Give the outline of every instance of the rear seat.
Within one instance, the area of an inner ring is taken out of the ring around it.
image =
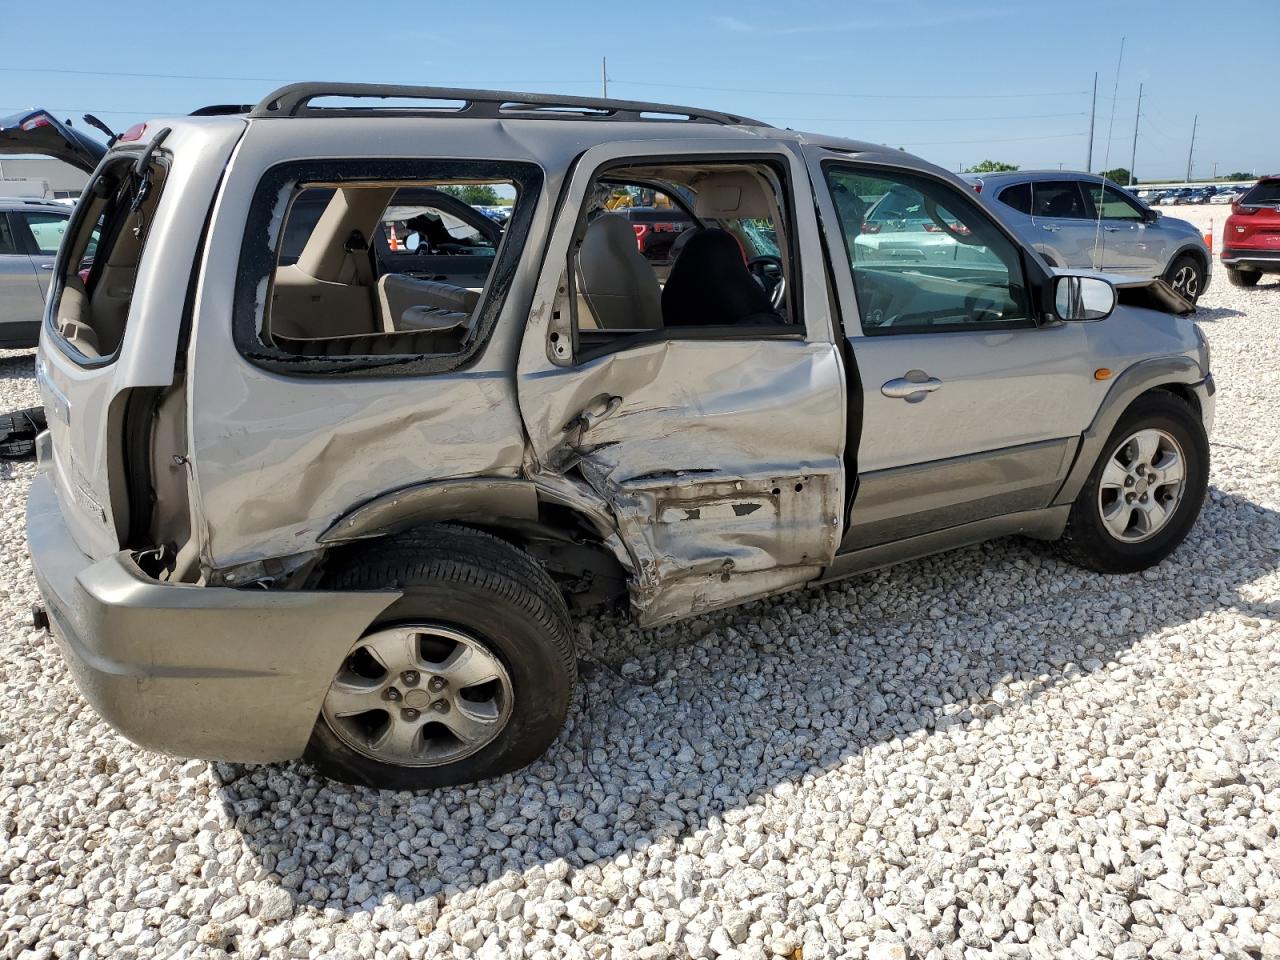
[[[378,301],[381,309],[383,328],[387,333],[410,329],[450,329],[460,325],[470,318],[479,300],[478,292],[444,282],[424,280],[401,274],[384,274],[377,282]]]

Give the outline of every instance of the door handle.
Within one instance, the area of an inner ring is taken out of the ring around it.
[[[1052,224],[1042,224],[1042,229],[1049,232],[1059,232],[1061,228],[1060,226]]]
[[[590,406],[578,413],[565,427],[566,431],[577,429],[582,433],[589,430],[598,422],[614,414],[622,406],[623,397],[606,395],[599,398]]]
[[[1106,226],[1104,228],[1105,232],[1111,233],[1120,232],[1123,228],[1116,226]]]
[[[885,397],[903,399],[910,403],[916,403],[922,401],[930,393],[939,389],[942,385],[942,381],[929,375],[923,371],[917,370],[911,370],[904,377],[891,379],[882,385],[881,392]]]
[[[45,270],[54,270],[54,264],[50,263],[40,263],[40,269]]]

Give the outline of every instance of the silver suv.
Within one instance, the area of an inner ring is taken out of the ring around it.
[[[28,538],[50,625],[87,700],[126,736],[153,750],[250,763],[308,756],[327,776],[384,787],[421,788],[492,776],[528,764],[554,741],[571,704],[576,665],[570,615],[625,600],[648,627],[1002,535],[1057,540],[1068,555],[1096,571],[1135,572],[1167,557],[1196,521],[1206,490],[1214,391],[1207,345],[1183,300],[1160,281],[1058,274],[985,209],[965,182],[917,158],[882,146],[779,130],[737,115],[670,105],[463,90],[313,84],[281,88],[249,111],[154,121],[123,134],[95,170],[60,251],[38,356],[38,379],[49,417],[28,508]],[[645,258],[639,227],[678,233],[663,259]],[[887,195],[922,217],[870,216]],[[620,213],[634,207],[672,212],[641,224]],[[81,266],[95,224],[102,238],[88,267]]]
[[[0,197],[0,348],[9,349],[34,347],[38,341],[42,313],[57,250],[71,213],[69,205],[50,200]]]
[[[1148,207],[1116,184],[1094,175],[1056,170],[972,175],[965,176],[1009,226],[1053,266],[1163,279],[1194,304],[1209,286],[1213,258],[1198,228],[1186,221],[1168,217]]]

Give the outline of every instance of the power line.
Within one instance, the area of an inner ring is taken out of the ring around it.
[[[632,86],[769,95],[806,96],[823,96],[841,98],[894,100],[937,100],[1006,99],[1086,95],[1088,91],[1075,91],[963,94],[946,93],[928,94],[889,94],[838,92],[823,90],[796,90],[745,88],[679,84],[611,78],[616,83],[624,83]],[[19,73],[41,73],[82,76],[96,76],[151,79],[278,83],[290,82],[288,78],[92,70],[44,67],[20,67],[0,66],[0,72]],[[543,84],[596,84],[596,80],[572,79],[490,79],[437,81],[432,85]]]
[[[1074,133],[1037,136],[1005,138],[993,138],[989,137],[971,140],[930,141],[926,142],[918,141],[908,141],[903,145],[910,146],[923,146],[956,145],[982,143],[1001,143],[1035,141],[1058,139],[1064,139],[1085,136],[1084,131]]]
[[[902,100],[929,100],[952,99],[957,100],[980,99],[1004,99],[1087,95],[1088,91],[1070,91],[987,94],[887,94],[836,92],[824,90],[766,89],[673,84],[657,82],[615,79],[615,82],[638,86],[718,92],[746,93],[764,95],[809,96],[822,96],[840,98]]]

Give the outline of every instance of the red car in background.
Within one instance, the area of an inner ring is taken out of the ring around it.
[[[1227,220],[1223,234],[1221,259],[1231,284],[1238,287],[1250,287],[1256,285],[1264,273],[1280,274],[1280,175],[1261,178],[1257,184],[1232,203],[1232,213]]]

